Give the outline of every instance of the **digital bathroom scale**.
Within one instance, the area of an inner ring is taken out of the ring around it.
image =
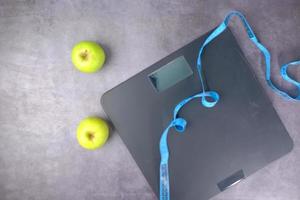
[[[184,134],[176,134],[174,128],[170,130],[168,141],[170,155],[169,164],[171,200],[206,200],[245,178],[274,160],[291,151],[293,143],[266,94],[256,78],[230,30],[228,29],[207,46],[202,57],[203,73],[206,80],[206,89],[217,91],[221,97],[219,102],[214,108],[207,108],[203,107],[199,98],[192,101],[181,110],[179,115],[185,118],[188,123]],[[159,141],[162,133],[172,119],[173,108],[183,99],[200,92],[202,90],[196,67],[196,62],[199,48],[208,34],[206,34],[166,57],[104,94],[101,100],[104,109],[133,157],[157,196],[159,196],[159,168],[160,164]]]

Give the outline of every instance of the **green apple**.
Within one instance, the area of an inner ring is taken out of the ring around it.
[[[71,58],[74,65],[79,71],[87,73],[92,73],[97,71],[101,69],[105,61],[105,53],[102,47],[98,44],[94,42],[90,41],[81,41],[73,47],[71,55]]]
[[[80,145],[85,148],[91,150],[97,149],[105,144],[108,138],[109,134],[109,129],[108,125],[106,121],[100,118],[96,117],[89,117],[84,119],[79,123],[79,124],[77,128],[77,139]]]

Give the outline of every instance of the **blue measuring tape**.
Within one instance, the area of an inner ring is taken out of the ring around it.
[[[183,118],[178,118],[178,113],[183,106],[192,100],[196,98],[201,98],[202,106],[209,108],[214,107],[220,98],[218,93],[214,91],[205,91],[204,83],[203,78],[201,73],[202,69],[201,56],[203,52],[205,47],[215,38],[221,34],[228,26],[228,24],[232,16],[238,16],[241,20],[251,41],[252,41],[263,54],[265,59],[266,71],[265,77],[268,84],[274,92],[288,100],[300,101],[300,83],[290,77],[287,72],[288,68],[294,66],[300,65],[300,60],[287,63],[281,67],[280,73],[283,79],[294,85],[298,90],[298,96],[294,97],[276,87],[271,80],[271,66],[270,68],[271,57],[269,52],[266,47],[261,44],[258,40],[246,19],[240,12],[234,11],[228,14],[223,21],[206,39],[200,48],[198,55],[197,62],[197,70],[200,78],[200,82],[204,91],[190,97],[186,98],[179,103],[175,108],[173,112],[173,118],[169,125],[164,131],[161,137],[159,146],[160,148],[161,161],[160,164],[160,200],[170,200],[170,195],[169,176],[168,165],[169,153],[167,140],[168,132],[173,126],[178,133],[183,133],[188,122]],[[211,100],[206,100],[208,96]]]

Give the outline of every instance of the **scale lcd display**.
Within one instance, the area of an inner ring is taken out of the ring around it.
[[[193,74],[193,72],[190,66],[184,57],[185,56],[180,56],[157,70],[148,75],[152,84],[153,84],[154,88],[159,92],[161,92],[171,87],[177,83],[185,79]]]

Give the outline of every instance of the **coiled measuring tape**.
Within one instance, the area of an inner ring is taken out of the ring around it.
[[[164,131],[161,136],[159,145],[160,149],[161,160],[160,165],[160,200],[170,200],[170,195],[169,176],[168,165],[169,153],[167,140],[168,132],[173,126],[178,133],[183,133],[188,122],[183,118],[178,117],[178,113],[183,106],[192,100],[196,98],[201,98],[202,106],[209,108],[215,106],[220,99],[219,94],[215,91],[205,91],[204,83],[203,78],[201,73],[202,69],[201,56],[204,49],[211,41],[222,33],[228,26],[228,24],[232,16],[238,16],[242,22],[250,40],[252,41],[261,52],[264,55],[266,68],[265,78],[268,84],[273,91],[277,94],[288,100],[300,101],[300,83],[290,77],[287,72],[288,68],[294,66],[300,65],[300,60],[287,63],[281,67],[280,74],[282,78],[295,86],[298,90],[298,96],[294,97],[291,96],[286,92],[276,87],[271,80],[271,69],[270,65],[271,59],[270,53],[266,47],[260,43],[254,33],[246,19],[240,12],[234,11],[228,14],[223,21],[206,39],[200,48],[198,55],[197,62],[197,70],[200,78],[200,82],[202,86],[203,91],[197,94],[184,99],[176,106],[173,112],[173,118],[169,125]],[[211,100],[206,100],[208,96]]]

